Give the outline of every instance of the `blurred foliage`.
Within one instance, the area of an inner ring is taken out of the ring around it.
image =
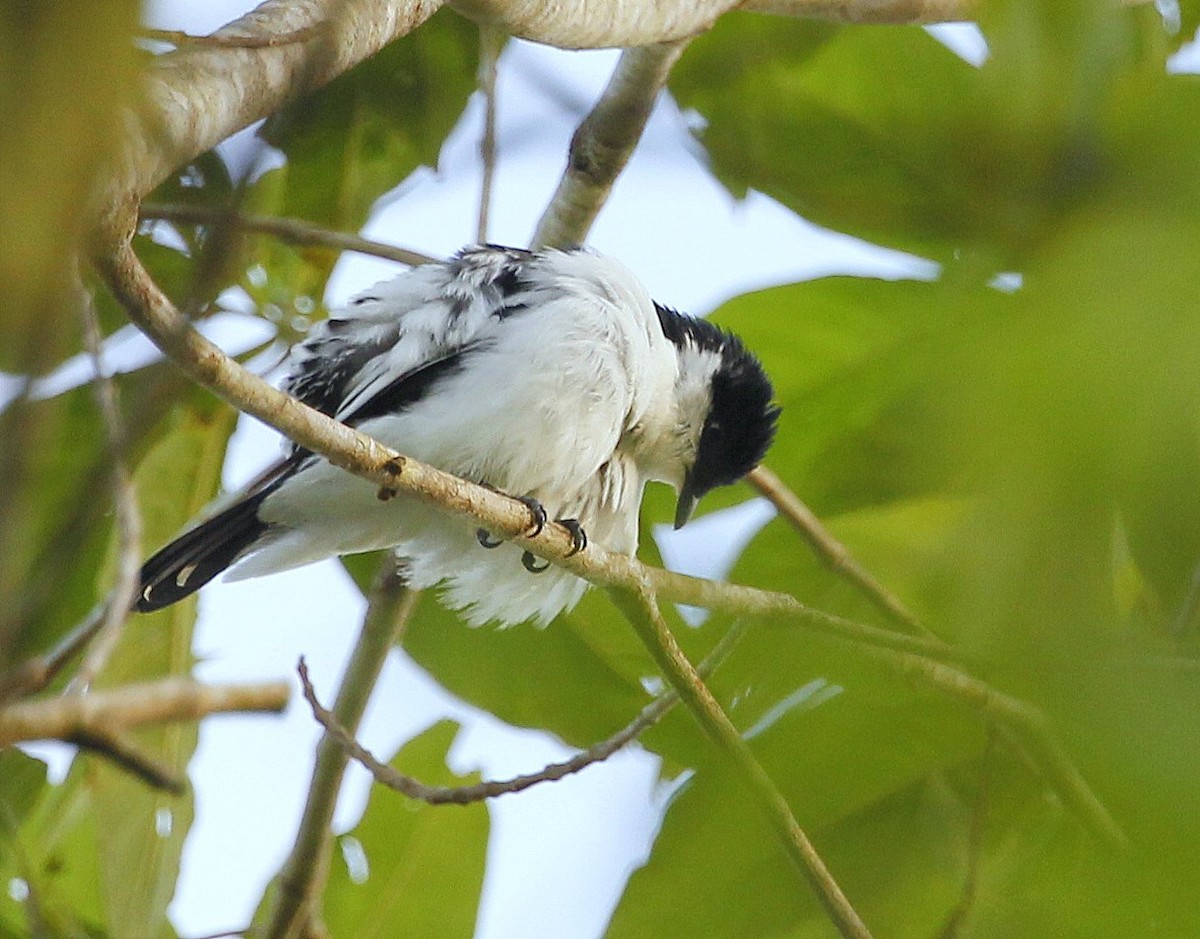
[[[770,466],[826,520],[833,533],[939,636],[973,655],[975,675],[1035,707],[1131,841],[1126,851],[1108,849],[1069,811],[1015,734],[855,648],[783,623],[755,624],[710,682],[865,919],[880,937],[1200,935],[1200,804],[1193,791],[1200,774],[1200,612],[1200,260],[1200,84],[1164,66],[1200,23],[1197,2],[1126,7],[1087,0],[992,0],[979,6],[988,58],[974,68],[919,28],[834,26],[775,17],[730,14],[688,48],[670,80],[716,176],[737,196],[755,188],[823,226],[938,261],[939,276],[927,282],[832,277],[744,294],[715,314],[764,358],[785,411]],[[55,20],[60,3],[33,18],[4,18],[0,91],[17,115],[0,150],[0,204],[9,223],[0,267],[9,313],[0,319],[0,369],[34,379],[79,351],[77,304],[63,300],[81,193],[102,154],[106,122],[129,87],[128,19],[102,15],[85,43]],[[473,89],[477,36],[460,18],[442,12],[417,32],[266,123],[260,171],[238,181],[212,153],[192,161],[154,199],[289,215],[352,231],[421,164],[432,164]],[[55,787],[38,759],[7,750],[0,762],[0,936],[171,936],[165,916],[191,814],[190,800],[159,796],[86,757]],[[650,859],[632,875],[608,929],[611,935],[830,937],[834,930],[688,715],[679,708],[641,738],[673,788]],[[90,388],[38,395],[36,383],[0,412],[0,667],[48,647],[82,616],[107,583],[112,547],[104,445]],[[549,629],[471,630],[427,597],[404,637],[405,650],[453,693],[513,724],[546,729],[576,747],[610,736],[650,700],[656,669],[607,599],[596,591]],[[421,808],[380,790],[334,857],[323,917],[332,934],[470,934],[477,915],[488,830],[484,808]],[[334,254],[213,226],[147,226],[138,249],[162,286],[194,316],[217,310],[224,288],[239,286],[288,341],[318,317]],[[233,416],[160,364],[119,379],[150,546],[164,540],[214,493]],[[795,595],[817,608],[887,628],[875,607],[811,555],[784,519],[772,520],[743,551],[730,578]],[[189,670],[193,602],[132,623],[101,684]],[[430,782],[456,782],[443,765],[455,729],[443,724],[402,748],[396,764]],[[192,727],[146,733],[141,745],[181,768],[195,745]],[[699,661],[730,625],[719,616],[693,628],[667,610],[686,652]],[[666,493],[650,489],[643,528],[669,518]],[[98,313],[106,336],[124,323],[120,310],[101,294]],[[746,499],[739,486],[705,500],[711,511]],[[365,584],[369,559],[347,562]]]

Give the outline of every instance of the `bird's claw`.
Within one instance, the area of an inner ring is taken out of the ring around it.
[[[538,499],[530,496],[512,496],[485,481],[480,481],[479,485],[493,492],[513,498],[525,505],[530,513],[530,530],[525,533],[525,537],[535,537],[543,531],[548,518],[546,511]],[[482,547],[489,549],[497,548],[504,541],[493,539],[492,535],[486,528],[478,528],[476,534],[477,540]]]
[[[531,518],[530,526],[532,530],[526,533],[525,537],[535,537],[543,531],[548,518],[544,507],[536,498],[529,496],[514,496],[515,499],[523,504],[529,509]]]
[[[488,549],[493,549],[499,547],[503,542],[501,539],[493,540],[490,532],[486,529],[481,527],[477,529],[476,538],[481,547]]]
[[[564,557],[570,557],[581,552],[587,547],[588,539],[585,531],[577,520],[572,518],[556,519],[557,523],[566,529],[571,537],[572,548]]]
[[[538,567],[535,556],[529,550],[523,552],[521,561],[526,570],[535,574],[541,573],[548,569],[551,565],[547,562]]]

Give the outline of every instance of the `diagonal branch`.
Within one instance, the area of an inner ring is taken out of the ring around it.
[[[309,407],[252,374],[195,331],[153,281],[126,240],[96,259],[96,266],[133,321],[187,373],[240,410],[262,420],[297,443],[390,492],[403,491],[449,512],[470,518],[594,584],[635,589],[648,577],[657,596],[668,600],[757,617],[785,618],[833,635],[949,661],[961,661],[968,655],[943,643],[859,624],[807,607],[791,596],[733,584],[716,583],[642,565],[633,558],[609,552],[597,543],[576,554],[570,533],[560,525],[548,525],[538,536],[528,537],[528,511],[523,503],[400,454],[365,435]]]
[[[929,637],[934,635],[906,606],[855,559],[848,549],[832,535],[812,510],[772,471],[761,465],[748,474],[747,480],[760,494],[767,498],[804,538],[815,553],[833,572],[853,585],[887,617],[913,634]]]
[[[678,41],[625,50],[601,98],[579,126],[572,137],[567,167],[557,189],[539,223],[533,239],[534,246],[564,246],[582,242],[607,198],[617,177],[626,165],[641,136],[654,105],[672,67],[687,43]]]
[[[616,589],[609,591],[610,597],[634,627],[639,637],[675,690],[722,755],[730,761],[747,786],[789,857],[816,893],[841,935],[847,939],[870,939],[870,932],[844,894],[803,830],[796,821],[785,799],[679,646],[661,614],[650,582],[646,578],[636,590]]]
[[[319,744],[308,796],[294,845],[279,874],[271,914],[263,933],[269,939],[306,935],[318,912],[317,906],[327,874],[331,842],[331,823],[348,757],[333,735],[326,733]],[[393,557],[389,556],[383,563],[370,591],[368,608],[360,634],[343,677],[334,710],[340,724],[356,729],[387,655],[414,610],[419,594],[405,588]]]

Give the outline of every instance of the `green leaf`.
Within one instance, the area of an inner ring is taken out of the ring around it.
[[[5,220],[0,237],[0,293],[4,298],[4,315],[0,317],[0,371],[19,375],[44,373],[72,351],[79,330],[69,268],[92,219],[88,207],[99,174],[104,173],[118,136],[117,115],[134,91],[136,59],[127,53],[141,4],[125,2],[83,7],[68,0],[48,0],[32,5],[6,5],[0,15],[0,110],[5,116],[4,145],[0,152],[0,217]]]
[[[433,806],[415,802],[391,790],[376,785],[363,818],[351,831],[339,836],[324,900],[324,921],[331,935],[360,937],[425,936],[469,936],[473,934],[484,873],[489,826],[485,804]],[[457,732],[457,725],[443,721],[405,745],[392,762],[393,767],[430,785],[467,785],[478,781],[477,775],[457,777],[446,768],[445,755]]]
[[[89,932],[152,937],[172,935],[165,910],[173,895],[183,843],[192,819],[192,796],[176,797],[156,791],[98,758],[80,755],[62,786],[43,786],[37,804],[19,834],[25,857],[15,876],[26,879],[48,919],[69,936],[86,927]],[[135,474],[147,544],[158,545],[172,535],[211,497],[218,484],[226,442],[234,424],[233,414],[210,403],[198,409],[177,408],[168,431],[149,449]],[[126,625],[117,649],[95,686],[111,687],[135,681],[191,672],[190,644],[196,604],[192,598],[153,615],[133,617]],[[195,744],[197,728],[192,723],[147,728],[129,735],[132,742],[183,777]]]
[[[919,27],[846,27],[836,31],[800,22],[766,24],[748,17],[723,17],[712,31],[691,44],[669,84],[681,105],[698,111],[704,122],[700,136],[718,177],[737,195],[756,188],[819,224],[956,265],[982,256],[1001,266],[1013,264],[1062,212],[1102,189],[1124,185],[1125,176],[1112,170],[1101,118],[1127,84],[1161,70],[1162,50],[1138,41],[1142,30],[1135,12],[1082,1],[1072,3],[988,3],[983,20],[991,55],[981,70],[966,64]],[[728,65],[750,57],[754,65],[738,71]]]
[[[357,230],[376,198],[395,187],[420,165],[435,165],[441,145],[474,89],[478,47],[477,30],[467,19],[445,10],[433,16],[420,29],[389,46],[318,91],[289,106],[268,121],[261,133],[265,140],[282,150],[288,159],[280,212],[345,230]]]

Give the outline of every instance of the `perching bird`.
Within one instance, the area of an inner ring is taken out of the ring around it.
[[[283,387],[297,398],[411,457],[523,499],[537,528],[546,517],[565,521],[581,550],[589,539],[630,556],[637,546],[639,508],[646,481],[665,481],[679,492],[675,526],[682,527],[705,492],[741,478],[762,459],[774,435],[778,412],[764,369],[737,338],[708,323],[658,305],[622,265],[587,250],[527,250],[476,245],[443,263],[425,265],[371,288],[316,328],[292,353],[292,367]],[[393,547],[404,560],[407,581],[417,589],[444,583],[443,600],[475,623],[546,622],[578,602],[588,585],[560,567],[542,571],[520,547],[491,541],[487,532],[402,494],[382,503],[374,485],[293,444],[288,454],[224,507],[160,550],[143,566],[137,610],[151,612],[186,597],[232,565],[229,580],[282,571],[336,555]]]

